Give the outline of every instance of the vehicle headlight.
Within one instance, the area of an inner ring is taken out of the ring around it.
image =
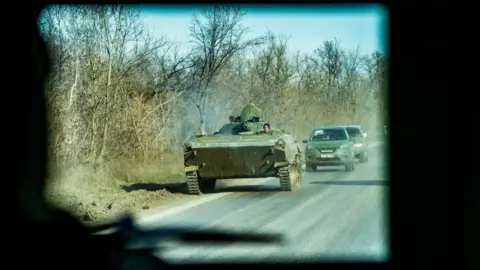
[[[345,148],[347,148],[348,145],[346,144],[342,144],[340,147],[340,149]]]
[[[312,145],[307,145],[307,150],[310,150],[314,148]]]
[[[361,147],[364,145],[361,143],[356,143],[355,142],[354,147]]]
[[[283,139],[279,139],[276,143],[276,145],[281,147],[285,147],[286,143]]]

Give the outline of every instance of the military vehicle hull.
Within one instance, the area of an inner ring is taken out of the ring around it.
[[[280,189],[284,191],[291,191],[300,185],[300,151],[298,146],[290,135],[282,134],[281,136],[269,135],[247,135],[225,136],[209,136],[192,139],[186,145],[184,154],[185,170],[187,181],[187,192],[190,194],[197,194],[206,193],[214,191],[216,179],[260,178],[269,177],[278,177],[280,182]]]

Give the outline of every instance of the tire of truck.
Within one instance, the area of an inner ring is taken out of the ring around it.
[[[317,170],[317,166],[312,164],[307,163],[306,166],[306,171],[309,172],[316,172]]]
[[[348,161],[347,162],[345,165],[345,171],[351,171],[355,170],[355,159],[353,158],[352,160]]]
[[[359,162],[362,163],[366,163],[368,161],[368,157],[367,152],[361,152],[359,156]]]

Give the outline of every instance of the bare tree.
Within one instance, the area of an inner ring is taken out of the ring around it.
[[[318,66],[320,66],[324,74],[326,81],[328,87],[332,87],[336,85],[342,73],[342,58],[344,54],[344,50],[341,48],[339,40],[336,39],[332,41],[325,41],[320,47],[316,49],[314,54],[318,57],[313,59],[319,61]]]
[[[349,88],[352,87],[358,77],[359,67],[360,69],[361,63],[361,56],[359,52],[359,48],[358,45],[355,51],[351,51],[343,54],[343,59],[342,63],[343,65],[345,86]]]
[[[364,66],[367,72],[367,74],[373,86],[372,89],[374,94],[374,98],[377,100],[379,108],[384,114],[386,110],[387,93],[388,89],[388,57],[382,53],[376,50],[370,57],[366,56],[362,58]]]
[[[192,80],[188,97],[190,101],[194,104],[200,117],[200,131],[205,134],[205,114],[207,109],[208,99],[210,94],[208,90],[212,82],[226,64],[233,56],[251,46],[259,44],[263,41],[263,38],[256,38],[242,41],[247,28],[240,23],[245,12],[239,7],[230,5],[215,5],[211,7],[205,8],[199,13],[194,14],[190,32],[194,46],[194,52],[191,59],[193,68],[192,75]]]
[[[289,37],[273,34],[275,33],[267,33],[265,45],[259,52],[254,53],[255,57],[250,62],[249,71],[255,82],[250,93],[250,100],[264,108],[266,118],[271,117],[274,115],[278,116],[278,120],[277,125],[284,126],[291,124],[288,117],[282,117],[286,115],[295,115],[297,112],[297,107],[293,105],[299,94],[292,89],[293,81],[298,72],[299,67],[294,57],[290,57],[287,46]]]
[[[292,78],[296,71],[289,61],[287,49],[288,37],[282,36],[277,37],[274,33],[269,32],[266,37],[265,47],[258,53],[257,52],[251,62],[251,71],[255,73],[253,74],[260,83],[262,90],[255,93],[251,98],[256,101],[260,101],[260,104],[268,100],[263,101],[261,96],[266,97],[269,91],[276,91],[286,86]]]
[[[138,10],[120,5],[114,6],[71,6],[63,7],[53,6],[44,13],[41,27],[49,40],[50,49],[54,54],[54,61],[63,69],[55,69],[47,88],[52,103],[51,110],[55,110],[63,121],[56,122],[57,137],[54,141],[60,152],[65,152],[64,156],[72,156],[97,164],[132,150],[121,149],[131,144],[119,144],[118,142],[132,136],[136,141],[134,148],[139,148],[144,157],[149,151],[149,146],[160,131],[154,132],[153,139],[147,139],[141,131],[140,124],[145,115],[156,116],[160,113],[159,129],[168,124],[168,117],[172,116],[172,107],[165,107],[174,100],[178,100],[178,96],[163,95],[149,101],[144,98],[152,93],[160,92],[153,82],[159,77],[173,77],[182,61],[177,59],[161,62],[162,67],[156,66],[155,75],[145,79],[145,74],[152,70],[152,61],[164,54],[169,55],[171,44],[164,39],[153,40],[144,30],[138,15]],[[136,110],[135,106],[152,107],[151,110]],[[67,93],[60,91],[52,91],[61,88],[70,89]],[[164,82],[161,88],[167,89]],[[63,41],[63,47],[58,43]]]

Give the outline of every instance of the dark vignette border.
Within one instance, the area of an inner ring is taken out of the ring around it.
[[[438,10],[431,6],[427,9],[420,9],[420,2],[412,6],[409,2],[401,4],[397,1],[383,2],[390,14],[390,117],[390,140],[391,218],[391,230],[392,256],[390,262],[383,264],[360,263],[356,264],[296,264],[297,267],[312,266],[319,266],[323,268],[381,268],[394,266],[426,268],[453,263],[453,256],[464,251],[458,242],[456,250],[447,251],[447,219],[438,219],[446,216],[447,184],[442,181],[446,175],[447,162],[445,145],[447,141],[441,136],[434,135],[426,140],[422,135],[433,125],[438,131],[444,127],[448,117],[439,103],[445,97],[442,90],[446,88],[445,73],[438,72],[438,68],[445,65],[444,60],[437,54],[446,51],[439,48],[446,43],[434,37],[440,32],[433,27],[441,25],[431,14]],[[23,91],[21,84],[26,80],[20,72],[28,62],[33,69],[31,59],[21,59],[22,53],[12,53],[16,49],[25,49],[26,38],[36,30],[36,17],[41,9],[41,4],[56,3],[148,3],[144,1],[65,1],[37,1],[30,4],[20,3],[19,13],[11,14],[17,18],[15,25],[3,24],[8,28],[3,36],[12,35],[8,58],[14,55],[17,59],[10,61],[9,71],[5,74],[4,81],[14,81],[8,92],[14,96],[9,100],[24,100],[30,88]],[[10,157],[12,164],[6,168],[16,168],[20,165],[19,171],[30,170],[34,173],[42,172],[42,166],[44,150],[36,146],[23,151],[13,151]],[[31,136],[36,135],[37,143],[45,139],[45,135],[39,134],[37,130],[26,130],[27,126],[12,120],[6,120],[5,125],[14,130],[6,142],[10,145],[26,145],[26,138],[21,136],[22,131]],[[28,112],[34,101],[12,107],[19,113]],[[24,153],[32,154],[35,149],[38,156],[30,157],[27,163],[18,164],[18,160],[25,159]],[[252,264],[248,266],[253,268],[276,267],[267,263],[260,265]],[[275,1],[275,3],[311,3],[315,1]],[[455,266],[462,268],[468,261],[455,261]],[[207,267],[220,268],[228,265],[201,265]],[[352,3],[352,1],[331,1],[335,3]],[[37,255],[30,256],[42,256],[46,253],[34,251]],[[170,3],[166,1],[152,1],[152,3]],[[185,265],[176,268],[187,268],[192,266]],[[45,250],[49,248],[48,243],[44,243]],[[364,3],[368,1],[356,1],[354,3]],[[40,120],[36,123],[41,125],[44,120]],[[7,111],[13,109],[4,106]],[[244,3],[257,1],[241,1]],[[456,176],[460,178],[461,171]],[[25,87],[31,86],[26,82]],[[175,1],[176,5],[182,1]],[[323,3],[328,1],[317,1]]]

